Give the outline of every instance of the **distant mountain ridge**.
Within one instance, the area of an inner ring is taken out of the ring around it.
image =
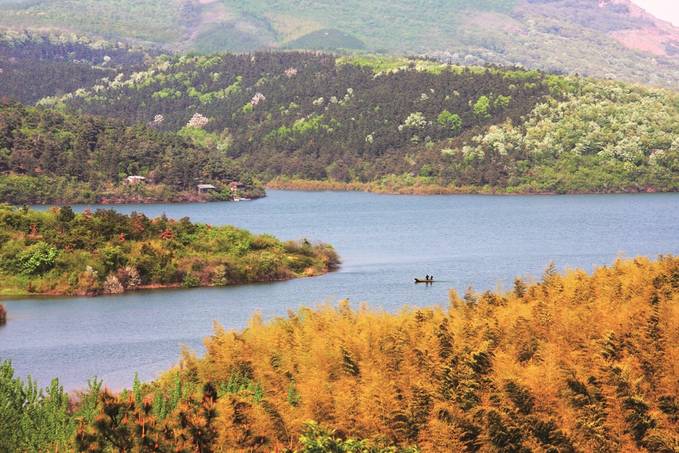
[[[554,72],[564,72],[659,85],[675,88],[679,85],[679,29],[671,24],[656,18],[628,0],[519,0],[510,13],[477,12],[466,17],[463,28],[463,45],[441,52],[428,52],[429,55],[454,63],[476,63],[517,64]]]
[[[655,55],[664,56],[679,56],[679,28],[671,23],[657,18],[629,0],[609,0],[609,3],[619,5],[626,7],[631,15],[643,21],[650,22],[647,26],[640,25],[640,27],[635,29],[622,30],[611,33],[613,37],[624,46],[633,49],[651,53]]]
[[[679,84],[679,28],[656,18],[628,0],[423,0],[416,2],[401,0],[347,0],[340,2],[317,0],[311,2],[250,0],[126,0],[113,3],[90,0],[0,0],[0,27],[19,29],[50,29],[94,35],[108,39],[122,39],[162,46],[175,51],[246,51],[283,48],[426,55],[457,64],[484,64],[521,65],[531,68],[617,79],[676,88]]]
[[[528,0],[529,5],[543,14],[553,16],[569,10],[581,25],[604,32],[628,49],[640,51],[659,56],[670,57],[679,55],[679,28],[668,22],[654,16],[630,0],[597,0],[598,14],[602,14],[602,18],[597,18],[592,15],[577,16],[577,8],[582,6],[583,1],[539,0]],[[524,6],[518,10],[525,14],[531,12]],[[584,19],[591,21],[589,25]],[[539,4],[541,8],[534,7]],[[606,22],[600,19],[608,19]]]

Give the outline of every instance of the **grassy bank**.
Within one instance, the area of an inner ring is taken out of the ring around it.
[[[305,240],[298,242],[282,242],[269,235],[257,235],[229,226],[213,227],[209,225],[192,223],[188,218],[173,220],[162,217],[151,219],[142,214],[121,215],[111,210],[86,211],[78,215],[68,207],[42,212],[0,205],[0,294],[7,296],[34,294],[61,295],[87,295],[114,294],[137,289],[172,287],[220,286],[280,280],[317,275],[333,270],[339,265],[339,259],[330,245],[312,244]]]
[[[527,184],[506,188],[502,188],[490,186],[453,186],[437,183],[434,178],[391,175],[383,177],[374,182],[347,182],[328,180],[316,180],[276,177],[266,184],[267,189],[282,190],[315,191],[359,191],[386,194],[415,195],[442,195],[465,194],[505,195],[570,194],[621,193],[646,193],[657,192],[656,188],[630,187],[626,189],[613,188],[608,190],[577,189],[569,190],[559,190],[534,184]]]

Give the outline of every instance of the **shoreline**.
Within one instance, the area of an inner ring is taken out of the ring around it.
[[[628,194],[673,193],[678,192],[658,190],[654,188],[604,191],[571,191],[567,192],[553,191],[532,191],[510,190],[498,188],[471,186],[451,187],[438,184],[420,184],[398,187],[373,183],[329,181],[298,179],[285,179],[276,178],[265,184],[266,189],[279,190],[320,192],[324,191],[339,192],[362,192],[389,195],[476,195],[499,196],[580,195],[605,195]]]
[[[109,197],[103,196],[97,199],[88,201],[80,199],[76,200],[55,199],[48,201],[43,200],[18,203],[11,201],[2,201],[15,206],[25,205],[34,206],[55,206],[96,205],[109,206],[138,204],[142,205],[151,204],[191,204],[221,202],[230,202],[253,201],[267,196],[252,196],[247,198],[233,199],[215,199],[208,196],[186,196],[182,196],[166,198],[140,197]]]
[[[515,190],[492,187],[467,186],[453,187],[436,184],[425,184],[419,183],[408,186],[398,186],[389,184],[331,181],[296,179],[274,178],[263,186],[268,190],[281,190],[307,192],[360,192],[387,195],[413,195],[420,196],[445,195],[522,196],[569,195],[611,195],[632,194],[679,193],[675,191],[661,190],[654,188],[600,191],[587,190],[577,191],[547,191]],[[109,197],[103,196],[96,200],[70,200],[58,199],[47,201],[16,202],[3,200],[2,202],[16,206],[26,205],[33,206],[62,206],[91,205],[110,206],[168,204],[188,204],[230,202],[253,201],[267,197],[266,193],[261,196],[252,196],[240,199],[215,199],[208,196],[187,195],[167,198],[141,197]]]
[[[38,293],[25,292],[5,293],[9,288],[4,289],[0,288],[0,303],[10,301],[33,298],[48,299],[81,297],[94,298],[113,296],[128,295],[143,292],[153,292],[159,290],[174,290],[178,289],[187,290],[203,288],[223,288],[237,286],[264,284],[282,282],[308,278],[319,277],[336,272],[340,267],[322,271],[313,270],[300,275],[293,275],[288,277],[263,280],[231,283],[224,285],[215,285],[211,284],[186,287],[180,283],[154,284],[141,285],[135,288],[126,288],[123,292],[115,293],[106,293],[102,292],[94,293],[72,293],[57,291],[53,291]]]

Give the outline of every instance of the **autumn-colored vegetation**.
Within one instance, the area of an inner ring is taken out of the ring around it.
[[[7,315],[6,310],[3,305],[0,304],[0,325],[4,325],[6,322]]]
[[[237,333],[219,328],[206,341],[206,354],[201,359],[185,352],[179,366],[156,381],[144,384],[135,381],[132,389],[116,395],[93,386],[81,396],[86,412],[76,403],[66,419],[69,435],[40,445],[74,445],[81,451],[177,451],[236,451],[367,452],[427,451],[674,452],[679,445],[679,257],[665,256],[653,261],[643,258],[616,261],[611,267],[599,267],[590,275],[578,269],[560,275],[550,266],[539,283],[516,278],[512,292],[466,292],[463,298],[451,290],[449,307],[404,308],[395,315],[362,307],[353,310],[346,301],[335,307],[306,308],[266,323],[255,315],[247,328]],[[10,411],[9,421],[23,418]],[[4,365],[5,375],[11,376],[11,367]]]
[[[172,220],[163,216],[151,219],[142,214],[123,215],[111,210],[86,211],[76,215],[69,206],[42,212],[0,205],[0,295],[37,294],[68,294],[91,295],[120,293],[141,288],[215,286],[287,279],[321,274],[335,269],[340,261],[331,246],[305,241],[284,243],[269,235],[253,235],[246,231],[229,226],[213,226],[193,223],[187,218]]]
[[[416,195],[472,194],[495,194],[510,193],[505,190],[497,188],[472,186],[446,186],[439,184],[431,178],[410,176],[403,176],[399,177],[393,175],[383,177],[375,181],[367,183],[357,182],[345,182],[330,180],[315,180],[278,177],[273,179],[266,184],[266,188],[280,190],[319,191],[362,191],[387,194]]]

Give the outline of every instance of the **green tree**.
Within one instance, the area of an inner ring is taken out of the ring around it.
[[[68,223],[74,219],[75,218],[75,214],[73,210],[70,206],[63,206],[63,207],[59,209],[59,213],[57,217],[57,221],[64,223]]]
[[[481,119],[485,119],[490,117],[490,112],[489,114],[490,106],[490,99],[484,95],[479,97],[472,107],[474,115]]]
[[[21,273],[32,275],[44,273],[53,267],[59,253],[57,249],[43,241],[40,241],[21,252],[18,257],[18,261]]]
[[[14,371],[10,361],[0,362],[0,451],[6,452],[41,451],[68,451],[75,428],[73,420],[68,412],[69,398],[55,378],[46,389],[41,389],[30,377],[24,382],[19,378],[14,376]]]
[[[102,262],[104,266],[106,274],[113,272],[123,267],[127,264],[127,257],[125,253],[120,246],[115,246],[109,245],[101,249]]]
[[[449,112],[448,110],[444,110],[437,116],[437,122],[440,126],[444,127],[454,134],[457,134],[460,130],[462,126],[462,122],[461,118],[458,114]]]

